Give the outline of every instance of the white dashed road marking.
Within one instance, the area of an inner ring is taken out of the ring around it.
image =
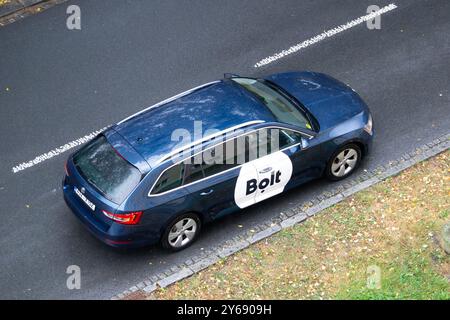
[[[287,56],[297,52],[305,48],[321,41],[327,38],[329,38],[346,30],[373,19],[376,17],[393,10],[397,8],[397,5],[393,4],[384,7],[379,10],[358,18],[336,27],[323,32],[322,33],[302,42],[290,47],[289,49],[280,51],[271,56],[265,58],[256,63],[254,66],[256,68],[262,67]]]
[[[12,168],[12,172],[15,173],[22,171],[26,169],[34,166],[44,161],[48,160],[65,152],[71,149],[87,142],[91,140],[100,133],[104,131],[107,127],[98,130],[86,135],[71,142],[65,144],[61,146],[36,157],[34,159],[17,165]]]

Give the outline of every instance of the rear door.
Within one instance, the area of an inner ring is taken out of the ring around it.
[[[237,153],[236,140],[233,139],[206,150],[190,159],[186,165],[186,174],[184,182],[192,200],[193,204],[197,210],[206,213],[213,219],[231,212],[237,209],[234,197],[234,191],[236,186],[240,171],[238,158],[240,158]]]

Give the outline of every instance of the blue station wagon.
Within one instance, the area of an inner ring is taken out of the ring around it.
[[[196,239],[202,226],[215,219],[265,200],[306,182],[324,176],[331,180],[340,180],[352,174],[369,150],[373,135],[372,117],[367,106],[357,93],[347,85],[325,74],[309,72],[289,72],[269,76],[263,79],[257,79],[227,74],[224,79],[203,85],[166,100],[139,112],[110,127],[67,159],[63,185],[64,199],[73,212],[93,234],[108,245],[116,247],[137,247],[160,243],[166,248],[175,251],[186,248]]]

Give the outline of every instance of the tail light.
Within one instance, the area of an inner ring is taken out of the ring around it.
[[[141,218],[143,212],[141,211],[126,213],[117,214],[111,213],[105,210],[102,210],[103,214],[110,219],[118,223],[126,225],[133,225],[138,224]]]

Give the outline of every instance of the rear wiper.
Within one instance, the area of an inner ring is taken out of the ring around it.
[[[100,190],[99,188],[91,178],[87,178],[87,181],[97,189]]]

